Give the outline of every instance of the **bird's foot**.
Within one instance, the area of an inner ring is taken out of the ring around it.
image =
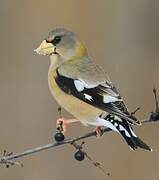
[[[104,132],[103,133],[103,129],[99,126],[98,127],[97,126],[95,130],[96,134],[97,138],[98,137],[102,136]]]
[[[57,119],[56,126],[57,126],[57,130],[61,132],[66,132],[68,125],[69,124],[74,122],[78,122],[80,120],[76,119],[68,119],[64,118],[60,117],[62,118]]]
[[[66,132],[67,124],[67,120],[64,118],[59,118],[58,120],[57,118],[56,124],[57,130],[61,132]]]

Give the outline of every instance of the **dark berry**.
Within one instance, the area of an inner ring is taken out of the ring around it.
[[[150,116],[150,121],[159,121],[159,112],[152,112]]]
[[[65,138],[64,134],[60,132],[58,132],[54,135],[55,141],[60,142],[64,140]]]
[[[80,161],[84,160],[85,156],[83,151],[82,150],[78,150],[74,155],[74,156],[76,160]]]

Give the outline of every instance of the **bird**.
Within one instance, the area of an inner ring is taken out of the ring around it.
[[[53,96],[59,105],[71,114],[74,118],[70,119],[62,118],[58,118],[57,123],[61,122],[65,125],[71,123],[80,121],[85,126],[91,125],[96,127],[97,134],[101,134],[101,127],[106,127],[120,134],[124,139],[127,143],[131,150],[135,150],[139,148],[146,149],[144,150],[152,151],[152,149],[137,136],[134,132],[132,126],[135,125],[141,125],[140,121],[129,111],[117,89],[107,76],[106,72],[92,59],[84,43],[78,37],[75,33],[67,29],[59,27],[61,28],[55,28],[49,32],[39,46],[39,47],[34,50],[37,54],[51,57],[50,58],[50,64],[48,72],[48,82],[50,91]]]

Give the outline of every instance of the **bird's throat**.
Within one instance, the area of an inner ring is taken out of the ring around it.
[[[59,54],[52,54],[50,57],[50,66],[51,68],[55,68],[55,69],[59,66],[64,62],[62,58],[61,58]]]

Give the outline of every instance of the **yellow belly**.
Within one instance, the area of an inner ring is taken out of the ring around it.
[[[48,75],[48,81],[50,90],[52,94],[60,106],[61,106],[84,124],[86,124],[84,125],[90,124],[96,121],[96,119],[102,112],[101,110],[86,103],[77,98],[72,96],[72,95],[67,94],[60,89],[56,83],[55,78],[57,76],[56,71],[56,69],[52,68],[50,68]]]

